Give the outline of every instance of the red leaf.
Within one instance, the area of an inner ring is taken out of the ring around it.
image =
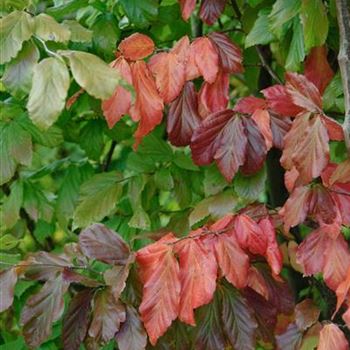
[[[310,327],[317,322],[320,314],[320,310],[314,303],[312,299],[306,299],[296,305],[295,310],[295,322],[299,329],[299,330],[304,331],[308,329]]]
[[[182,17],[185,21],[187,21],[191,15],[195,8],[196,4],[196,0],[179,0],[181,9]]]
[[[259,270],[252,266],[251,266],[249,270],[247,287],[248,286],[249,287],[262,296],[267,300],[269,296],[268,290],[267,287],[265,280],[261,274],[260,274]]]
[[[283,258],[276,239],[276,234],[274,226],[270,218],[265,218],[259,221],[259,225],[262,231],[267,238],[267,247],[265,255],[270,266],[274,274],[278,275],[281,271],[283,263]]]
[[[199,126],[201,119],[198,113],[198,105],[197,94],[193,82],[187,82],[184,87],[181,93],[170,105],[167,120],[167,129],[169,141],[176,146],[185,146],[189,144],[194,130]]]
[[[267,247],[267,238],[259,226],[255,221],[245,214],[241,214],[236,216],[234,222],[235,233],[239,244],[243,249],[248,249],[251,253],[256,254],[265,255]]]
[[[209,114],[220,111],[226,109],[228,104],[229,98],[229,78],[228,74],[219,71],[217,75],[216,79],[211,85],[207,82],[203,83],[199,93],[199,111],[200,115],[204,118]]]
[[[118,48],[127,59],[132,60],[137,60],[142,59],[152,54],[155,48],[154,42],[151,38],[146,35],[139,33],[134,33],[120,42]]]
[[[273,141],[273,137],[270,124],[270,116],[267,110],[257,109],[253,114],[251,117],[254,120],[258,127],[264,138],[267,150],[269,150],[272,146]]]
[[[141,278],[144,284],[142,302],[140,306],[140,313],[152,345],[155,345],[159,337],[163,335],[172,322],[178,315],[180,303],[180,291],[181,291],[179,266],[171,248],[173,247],[166,243],[174,242],[175,238],[172,234],[168,234],[159,241],[143,248],[137,252],[136,259],[139,265],[141,274]]]
[[[131,67],[133,81],[136,93],[136,98],[135,105],[131,107],[130,112],[131,115],[134,120],[140,120],[138,127],[135,134],[136,142],[136,146],[140,143],[141,139],[155,128],[159,123],[160,125],[163,115],[163,102],[157,91],[155,82],[145,62],[143,61],[134,62]]]
[[[12,305],[14,297],[14,290],[17,280],[17,276],[16,272],[14,268],[10,268],[10,269],[0,271],[0,283],[1,287],[0,308],[0,312],[2,312],[9,308]]]
[[[242,64],[243,58],[241,50],[237,45],[235,45],[227,35],[222,33],[213,32],[209,34],[210,40],[214,43],[218,53],[220,61],[220,65],[224,72],[229,73],[236,73],[243,72],[244,69]]]
[[[117,86],[113,94],[109,99],[102,102],[102,107],[103,113],[107,121],[109,128],[113,128],[113,127],[120,119],[124,114],[127,114],[131,105],[131,93],[127,90],[121,86]],[[131,70],[128,62],[121,56],[117,59],[111,63],[111,67],[116,69],[120,75],[128,84],[132,85],[132,81]]]
[[[196,53],[194,51],[193,45],[191,45],[188,50],[187,53],[186,63],[185,70],[186,81],[192,80],[197,78],[201,76],[201,72],[200,72],[198,67],[196,63],[195,57]]]
[[[277,116],[272,112],[270,112],[270,126],[273,138],[273,146],[282,150],[284,146],[284,138],[289,131],[292,125],[292,122],[290,118],[286,117],[281,118]]]
[[[237,243],[234,235],[232,234],[225,233],[219,235],[215,241],[215,246],[216,258],[223,274],[229,282],[237,288],[242,288],[246,286],[248,281],[249,259],[248,255],[244,253]]]
[[[199,71],[204,78],[208,83],[214,83],[218,72],[219,66],[219,60],[218,53],[216,48],[210,39],[206,37],[202,37],[195,39],[191,45],[191,53],[194,57],[194,60],[197,66]]]
[[[274,112],[281,116],[295,116],[304,110],[302,108],[294,104],[290,96],[287,91],[286,87],[282,85],[275,85],[270,87],[262,90],[262,92],[267,101],[269,108]]]
[[[199,15],[202,20],[207,24],[210,25],[214,24],[224,10],[226,2],[226,0],[202,0]]]
[[[295,323],[291,323],[283,334],[276,335],[277,350],[291,350],[300,349],[303,334],[302,333],[298,328]]]
[[[180,61],[181,62],[185,64],[187,62],[190,50],[190,41],[187,35],[185,35],[176,43],[170,51],[172,53],[176,55]]]
[[[306,111],[317,113],[322,113],[322,99],[320,93],[315,85],[311,82],[304,76],[300,74],[290,72],[286,72],[286,88],[289,95],[293,103],[298,106],[302,108]]]
[[[331,186],[335,183],[350,183],[350,159],[348,159],[342,162],[343,163],[338,164],[331,176],[329,182]]]
[[[246,150],[248,142],[243,123],[243,119],[238,116],[231,110],[225,110],[213,114],[207,117],[199,127],[194,132],[191,142],[192,157],[195,163],[199,165],[207,165],[215,160],[221,172],[229,182],[232,180],[239,167],[244,164],[246,156]]]
[[[344,139],[344,132],[341,124],[334,120],[324,115],[321,115],[321,118],[323,122],[327,129],[330,140],[341,141]]]
[[[193,314],[194,309],[205,304],[208,304],[212,299],[216,288],[217,268],[217,264],[214,256],[211,256],[203,244],[199,239],[189,239],[182,242],[177,243],[175,248],[179,257],[180,269],[180,277],[181,287],[180,304],[179,319],[184,322],[194,326],[195,325],[194,312]],[[195,231],[192,234],[194,235],[199,232]]]
[[[285,232],[288,232],[290,228],[295,226],[303,222],[306,218],[309,210],[309,206],[311,195],[308,187],[297,187],[291,194],[281,210],[280,209],[279,213],[283,218],[284,224],[284,228]]]
[[[315,47],[311,49],[310,53],[307,57],[305,63],[305,69],[304,74],[308,80],[312,82],[318,89],[321,95],[322,95],[325,89],[332,79],[334,75],[334,73],[329,64],[327,58],[327,48],[324,46],[320,47]]]
[[[339,329],[337,325],[333,324],[326,324],[322,329],[320,333],[320,337],[319,342],[317,349],[318,350],[328,350],[332,349],[343,350],[348,350],[349,348],[349,344],[346,339],[344,333]]]
[[[267,109],[267,101],[261,98],[258,98],[254,96],[247,96],[249,97],[244,97],[238,100],[238,101],[234,107],[233,110],[240,113],[248,114],[252,114],[258,109],[262,110]]]
[[[153,56],[148,63],[149,68],[155,77],[157,87],[160,95],[163,99],[165,103],[169,103],[177,97],[181,91],[185,82],[185,67],[183,63],[179,60],[177,55],[171,52],[167,53],[163,52]]]
[[[336,290],[337,300],[337,304],[335,312],[336,314],[337,312],[346,299],[350,297],[350,267],[349,267],[346,277],[339,285]]]

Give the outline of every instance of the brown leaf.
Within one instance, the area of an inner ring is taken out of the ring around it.
[[[314,303],[312,299],[306,299],[296,305],[295,310],[295,322],[300,331],[304,331],[311,327],[311,326],[317,322],[320,315],[320,310]]]
[[[11,268],[9,269],[0,271],[0,288],[1,292],[0,303],[0,312],[2,312],[9,308],[12,305],[14,297],[14,289],[17,282],[17,274],[15,268]]]

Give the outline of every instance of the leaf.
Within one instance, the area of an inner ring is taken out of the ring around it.
[[[305,62],[305,71],[304,73],[307,79],[313,83],[318,89],[322,96],[325,90],[332,79],[334,75],[334,73],[328,62],[327,57],[327,48],[324,46],[320,46],[318,47],[314,47],[310,52]]]
[[[252,310],[249,307],[246,300],[236,292],[226,286],[222,286],[220,290],[222,294],[222,318],[224,330],[232,346],[236,349],[255,349],[255,333],[258,325],[254,318]]]
[[[111,212],[115,206],[118,199],[121,194],[122,188],[119,183],[121,179],[119,174],[113,171],[113,172],[97,174],[82,184],[80,191],[79,203],[74,212],[73,219],[74,225],[77,227],[84,227],[95,221],[99,221]]]
[[[4,202],[2,207],[1,218],[1,223],[7,228],[12,228],[16,223],[19,218],[19,212],[23,202],[23,185],[21,181],[16,181],[11,184],[11,190],[10,194]]]
[[[295,322],[299,330],[304,331],[311,327],[313,325],[317,322],[320,315],[320,310],[314,303],[312,299],[306,299],[296,305],[295,310],[295,318],[296,318]]]
[[[67,42],[70,38],[71,34],[68,28],[60,24],[52,17],[44,13],[41,13],[34,18],[34,34],[39,37],[43,40],[46,41]]]
[[[60,318],[64,309],[63,295],[69,286],[64,281],[61,274],[53,279],[47,281],[39,292],[31,296],[27,301],[22,311],[21,318],[21,323],[23,326],[23,334],[27,344],[33,348],[39,347],[51,334],[52,330],[51,331],[52,324]]]
[[[126,265],[130,255],[130,250],[128,246],[117,233],[102,224],[94,224],[81,232],[79,236],[79,245],[84,255],[90,258],[99,260],[112,265]]]
[[[171,234],[168,234],[159,241],[143,248],[137,252],[136,259],[140,267],[141,279],[143,283],[143,292],[142,301],[139,309],[141,317],[150,339],[151,344],[155,345],[159,337],[164,334],[167,329],[176,318],[178,314],[180,302],[180,289],[181,291],[179,265],[173,253],[172,248],[168,243],[173,242],[175,237]]]
[[[87,42],[87,43],[91,42],[92,38],[92,31],[86,28],[77,21],[75,20],[67,20],[69,19],[62,21],[62,25],[67,28],[70,32],[71,33],[70,37],[70,41],[75,42]]]
[[[196,5],[196,0],[179,0],[180,5],[181,9],[182,17],[186,22],[189,19],[192,13],[195,9]]]
[[[81,128],[79,137],[80,143],[79,141],[81,147],[85,152],[88,157],[89,158],[94,160],[99,161],[104,148],[104,123],[99,119],[95,120],[90,120]]]
[[[161,121],[163,116],[163,102],[157,91],[156,86],[150,71],[144,61],[137,61],[131,65],[132,78],[136,93],[136,100],[130,111],[131,117],[135,120],[139,120],[139,124],[135,134],[136,144],[137,146],[139,144],[143,137],[153,130]]]
[[[185,146],[189,144],[194,131],[200,123],[201,119],[198,113],[198,103],[197,94],[193,82],[186,82],[182,91],[180,94],[170,105],[167,118],[167,130],[169,141],[175,146]]]
[[[339,329],[337,325],[330,323],[324,326],[321,331],[320,334],[319,344],[318,345],[317,350],[323,350],[334,349],[345,350],[349,348],[349,344],[343,332]]]
[[[27,13],[23,11],[14,11],[9,14],[5,16],[0,19],[0,49],[1,53],[0,62],[1,65],[8,62],[17,55],[17,53],[21,50],[22,46],[25,41],[29,40],[32,35],[33,31],[33,24],[32,17]]]
[[[286,70],[293,71],[298,71],[300,67],[300,63],[304,61],[305,55],[304,41],[303,34],[303,30],[300,18],[297,15],[293,20],[293,35],[285,65]]]
[[[112,95],[120,81],[118,73],[99,58],[92,54],[85,52],[64,50],[66,51],[59,51],[60,54],[68,58],[73,76],[77,83],[91,95],[100,99],[107,99],[112,96]]]
[[[246,37],[245,42],[245,49],[259,44],[261,45],[265,45],[273,41],[275,37],[269,29],[269,20],[268,16],[271,10],[268,9],[261,9],[258,14],[258,18],[256,19],[252,28]]]
[[[239,172],[234,178],[234,189],[238,196],[243,198],[249,201],[255,201],[260,195],[263,191],[265,187],[266,177],[266,171],[263,169],[256,173],[250,176],[244,176]]]
[[[284,146],[284,139],[286,135],[289,131],[292,125],[292,123],[291,119],[286,117],[282,118],[278,116],[277,117],[274,113],[270,112],[270,126],[273,138],[273,146],[282,150]]]
[[[216,21],[220,16],[224,10],[226,2],[226,0],[202,0],[201,5],[199,13],[200,18],[207,24],[210,25],[214,24]]]
[[[155,49],[155,45],[153,41],[149,36],[139,33],[135,33],[122,40],[118,47],[118,48],[126,59],[133,60],[137,60],[142,59],[152,54]]]
[[[126,308],[126,321],[121,325],[120,329],[116,335],[116,339],[120,350],[145,350],[147,343],[147,335],[142,324],[138,314],[135,308],[127,305]]]
[[[169,103],[173,101],[180,93],[184,85],[185,81],[185,67],[183,63],[179,60],[178,56],[171,52],[167,53],[163,52],[155,55],[148,61],[148,66],[155,78],[157,88],[159,92],[160,97],[164,100],[165,103]]]
[[[153,21],[157,18],[158,12],[158,2],[155,0],[145,0],[141,3],[137,0],[121,0],[120,3],[124,9],[131,23],[132,23],[137,27],[143,28],[149,25]]]
[[[270,24],[271,31],[280,37],[283,29],[283,26],[299,13],[301,4],[301,0],[292,0],[288,1],[282,0],[277,0],[274,4],[271,12],[269,16]]]
[[[342,162],[343,163],[338,164],[335,170],[332,174],[329,180],[330,184],[331,185],[338,182],[339,183],[349,183],[350,181],[350,160],[348,159]]]
[[[90,319],[90,315],[91,303],[94,293],[92,289],[84,289],[77,293],[71,300],[69,304],[68,309],[64,317],[63,322],[62,336],[64,348],[66,350],[78,350],[81,344],[86,336]]]
[[[277,349],[282,350],[289,350],[300,349],[303,334],[302,333],[298,328],[295,323],[290,323],[287,328],[282,334],[276,335],[276,341],[278,346]]]
[[[181,321],[194,326],[196,324],[193,311],[198,307],[209,303],[212,299],[216,288],[217,268],[217,264],[215,258],[211,256],[201,241],[198,239],[193,238],[176,244],[175,248],[179,258],[180,270],[180,278],[181,288],[180,301],[179,318]],[[197,231],[193,231],[190,235],[196,236]]]
[[[191,49],[194,59],[196,65],[200,73],[208,83],[213,83],[215,80],[218,72],[219,66],[219,58],[218,53],[216,48],[210,39],[206,37],[201,37],[196,39],[195,39],[191,45]]]
[[[311,47],[320,46],[324,44],[327,38],[328,30],[328,20],[326,8],[321,0],[302,0],[301,5],[301,12],[300,12],[304,30],[304,36],[305,46],[308,51]]]
[[[110,286],[111,288],[112,293],[116,301],[117,300],[118,300],[120,296],[126,285],[126,281],[128,277],[130,268],[130,264],[134,259],[133,255],[130,255],[127,262],[126,261],[126,265],[118,266],[113,266],[112,269],[106,270],[104,273],[104,278],[106,285]]]
[[[273,136],[270,123],[270,115],[267,110],[265,110],[257,109],[252,115],[251,117],[254,121],[258,127],[261,133],[264,138],[267,150],[271,149],[273,142]]]
[[[106,118],[109,128],[113,128],[114,125],[120,120],[122,116],[128,113],[131,105],[131,98],[132,100],[131,92],[121,86],[117,86],[112,96],[108,99],[102,102],[102,108],[105,119]],[[119,74],[121,78],[125,80],[126,83],[132,85],[132,80],[131,69],[128,62],[122,57],[119,57],[109,65],[116,70]]]
[[[30,42],[26,42],[23,46],[21,51],[20,51],[15,59],[14,59],[7,65],[2,78],[2,81],[8,91],[10,91],[14,96],[18,98],[22,98],[28,94],[32,85],[32,81],[33,69],[39,58],[39,52],[35,45]]]
[[[124,305],[119,301],[115,300],[111,292],[110,288],[98,291],[94,298],[94,310],[93,315],[89,329],[88,333],[90,337],[94,338],[98,343],[102,342],[103,343],[109,342],[113,338],[120,327],[121,323],[125,322],[126,318],[126,314]]]
[[[34,67],[32,85],[28,100],[27,107],[31,119],[35,125],[42,129],[47,129],[57,120],[65,105],[65,101],[70,83],[69,73],[67,68],[64,63],[55,57],[51,57],[43,60]]]
[[[0,271],[0,283],[1,289],[0,308],[0,312],[2,312],[9,308],[12,304],[14,299],[14,289],[17,282],[17,274],[15,268],[11,268],[9,269]]]
[[[197,165],[208,165],[215,160],[221,172],[227,181],[231,181],[240,166],[245,163],[246,149],[248,141],[246,135],[242,118],[236,116],[232,110],[225,110],[213,114],[206,118],[198,128],[194,132],[191,143],[192,157],[194,161]]]
[[[237,288],[244,288],[247,284],[248,281],[249,259],[248,255],[244,253],[237,243],[235,236],[231,233],[224,233],[217,238],[215,242],[215,248],[216,258],[223,275],[231,284]]]
[[[219,71],[215,80],[214,83],[210,84],[206,82],[203,83],[199,93],[199,112],[202,117],[203,118],[212,113],[218,112],[226,109],[228,104],[229,98],[229,77],[227,73],[223,73]]]

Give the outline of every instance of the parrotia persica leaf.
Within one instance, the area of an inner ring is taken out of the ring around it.
[[[196,4],[196,0],[179,0],[180,5],[181,9],[182,17],[186,22],[188,20],[195,8]]]
[[[138,314],[136,309],[134,307],[127,305],[126,308],[126,319],[120,328],[115,337],[118,344],[118,348],[121,350],[145,350],[147,343],[147,335]]]
[[[51,57],[43,60],[34,67],[32,86],[29,96],[27,106],[29,113],[29,115],[34,124],[43,129],[49,128],[57,119],[65,105],[65,101],[70,83],[69,72],[64,62],[57,58]]]
[[[195,163],[199,165],[207,165],[215,160],[221,172],[227,181],[231,181],[240,166],[243,166],[242,170],[244,174],[251,174],[260,169],[263,164],[267,151],[264,139],[255,122],[249,117],[240,115],[231,110],[225,110],[209,115],[195,131],[192,138],[191,143],[192,157]]]
[[[62,337],[64,346],[64,350],[78,350],[87,333],[89,323],[90,319],[91,303],[94,293],[94,289],[84,289],[76,294],[71,300],[69,304],[68,309],[64,317],[63,322]]]
[[[107,121],[109,128],[113,128],[113,127],[120,119],[124,115],[128,113],[131,105],[131,92],[125,88],[121,86],[117,86],[112,96],[108,99],[102,102],[102,107],[103,113]],[[121,78],[125,80],[126,83],[132,85],[132,80],[131,69],[129,64],[123,57],[119,57],[109,65],[116,70],[119,74]]]
[[[34,34],[46,41],[67,42],[70,38],[71,34],[69,29],[64,26],[60,24],[52,17],[46,14],[42,13],[35,17],[34,18]]]
[[[137,252],[136,259],[140,268],[140,276],[143,283],[143,296],[140,311],[141,317],[150,339],[151,344],[155,345],[159,337],[164,334],[167,329],[177,317],[180,303],[180,294],[181,290],[179,266],[173,252],[172,247],[169,243],[173,242],[175,238],[172,234],[169,234],[156,243],[146,246]]]
[[[202,122],[198,112],[198,97],[193,82],[186,82],[185,86],[180,94],[170,105],[167,118],[167,129],[168,137],[171,143],[176,146],[184,146],[189,145],[194,131],[199,125]]]
[[[14,11],[6,16],[5,16],[0,19],[0,49],[1,53],[0,58],[0,64],[4,64],[14,58],[21,49],[24,41],[29,40],[33,33],[33,21],[31,16],[27,13],[23,11]]]
[[[10,269],[0,271],[0,287],[1,291],[0,306],[0,312],[4,311],[12,305],[14,297],[14,290],[17,280],[17,274],[14,268],[10,268]]]
[[[70,51],[58,51],[61,55],[66,57],[69,61],[72,74],[77,83],[91,95],[99,99],[107,99],[111,97],[120,81],[120,77],[116,70],[110,67],[98,57],[90,53],[78,51]]]
[[[126,59],[133,60],[139,60],[144,58],[152,54],[155,48],[155,45],[152,39],[146,35],[139,33],[134,33],[120,42],[118,48]]]
[[[344,334],[339,328],[338,326],[332,323],[328,323],[330,324],[325,324],[320,333],[320,337],[319,342],[317,349],[318,350],[325,350],[334,349],[345,350],[349,349],[349,344]]]
[[[224,10],[226,2],[226,0],[202,0],[201,5],[199,13],[200,18],[207,24],[210,25],[214,24]]]
[[[79,236],[79,244],[83,253],[88,257],[102,261],[108,264],[117,265],[126,265],[130,255],[130,250],[128,246],[120,236],[115,232],[102,224],[94,224],[82,231]]]
[[[145,62],[143,61],[137,61],[131,64],[131,69],[133,82],[136,93],[136,99],[135,103],[130,110],[130,114],[133,119],[139,121],[139,124],[135,134],[136,144],[137,146],[143,137],[153,130],[161,121],[163,116],[163,107],[164,107],[162,98],[159,96],[154,79]]]
[[[60,318],[64,309],[64,303],[63,296],[69,286],[63,279],[62,274],[58,274],[57,277],[50,279],[46,282],[40,291],[29,298],[26,303],[22,311],[21,318],[21,323],[23,326],[23,334],[27,344],[33,348],[39,347],[50,335],[52,331],[52,324]]]
[[[106,343],[110,341],[115,335],[120,328],[120,324],[124,322],[126,318],[125,306],[119,301],[115,300],[110,288],[106,288],[97,292],[94,298],[94,309],[92,318],[88,333],[90,337],[92,337],[99,343]]]
[[[198,239],[189,239],[178,243],[175,248],[179,257],[180,271],[180,278],[181,286],[179,319],[184,322],[194,326],[195,324],[194,313],[194,309],[208,303],[212,300],[216,288],[217,268],[217,264],[214,256],[210,254],[202,242]],[[199,232],[195,231],[191,234],[195,235]]]
[[[295,310],[295,322],[300,331],[304,331],[310,327],[317,322],[321,311],[314,303],[312,299],[306,299],[296,305]]]

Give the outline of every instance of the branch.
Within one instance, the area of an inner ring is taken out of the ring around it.
[[[344,92],[345,112],[345,117],[343,125],[346,147],[350,157],[350,0],[336,0],[337,14],[340,38],[338,60],[341,73]]]
[[[112,141],[111,146],[109,150],[104,163],[102,168],[103,168],[102,170],[106,172],[107,171],[108,171],[112,158],[115,148],[117,144],[117,142],[116,141]]]

